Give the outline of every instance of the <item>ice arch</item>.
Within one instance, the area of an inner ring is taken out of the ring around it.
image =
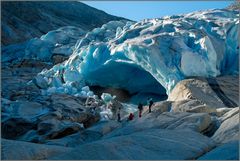
[[[77,80],[81,77],[88,85],[93,86],[112,87],[125,89],[131,93],[151,92],[159,94],[165,93],[169,93],[177,83],[187,77],[192,76],[215,77],[224,74],[239,74],[238,66],[239,46],[237,42],[239,42],[239,33],[238,29],[239,25],[238,12],[227,10],[209,10],[183,15],[144,20],[136,23],[122,23],[113,22],[106,24],[101,28],[95,29],[77,42],[74,52],[68,60],[62,64],[67,74],[72,70],[77,74],[71,80]]]

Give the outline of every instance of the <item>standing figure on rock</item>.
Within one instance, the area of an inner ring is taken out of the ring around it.
[[[134,116],[133,113],[130,113],[129,118],[128,116],[128,121],[129,121],[133,120]]]
[[[118,121],[119,122],[121,122],[121,118],[120,111],[121,113],[121,108],[119,107],[117,115]]]
[[[151,112],[151,108],[153,104],[153,102],[152,98],[148,98],[149,111],[150,114]]]
[[[143,108],[143,104],[141,103],[140,102],[138,106],[139,112],[139,117],[143,116],[142,115]]]
[[[61,79],[61,82],[64,83],[65,83],[64,78],[63,76],[65,71],[64,68],[59,70],[59,75]]]

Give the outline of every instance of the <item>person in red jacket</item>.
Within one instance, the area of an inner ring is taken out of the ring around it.
[[[129,117],[128,118],[129,121],[133,120],[134,116],[133,113],[130,113]]]
[[[140,102],[138,106],[139,112],[139,118],[142,116],[143,106],[142,102],[141,104]]]

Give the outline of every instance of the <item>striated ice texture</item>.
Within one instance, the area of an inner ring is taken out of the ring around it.
[[[181,15],[177,15],[154,19],[146,19],[136,23],[130,22],[111,22],[86,34],[84,38],[80,38],[75,46],[74,52],[67,61],[54,67],[49,71],[43,71],[42,73],[48,80],[52,75],[61,78],[61,74],[55,74],[63,69],[63,79],[69,86],[74,87],[71,83],[76,82],[82,87],[86,85],[98,85],[104,87],[116,87],[128,90],[130,94],[143,93],[151,93],[160,94],[169,93],[177,83],[187,77],[194,76],[214,77],[225,74],[238,74],[239,57],[239,11],[221,10],[210,10]],[[75,84],[75,88],[81,90]]]

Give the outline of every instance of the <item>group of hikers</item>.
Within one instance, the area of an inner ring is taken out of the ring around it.
[[[91,101],[89,100],[93,97],[87,97],[85,104],[87,107],[90,101],[92,106],[93,104],[93,108],[91,108],[90,112],[93,114],[97,113],[96,112],[96,108],[98,105],[99,104],[95,101]],[[123,107],[115,105],[117,106],[116,110],[118,111],[114,111],[117,113],[117,121],[120,122],[121,122],[121,108]],[[152,98],[148,98],[147,102],[148,106],[148,112],[150,113],[152,112],[152,108],[151,110],[153,103],[154,103]],[[140,103],[138,105],[138,115],[140,119],[142,116],[143,109],[143,105],[144,104]],[[132,113],[130,113],[127,119],[129,121],[130,121],[134,119],[134,114]],[[106,105],[106,109],[111,109],[112,104],[111,100],[109,104],[108,102]],[[96,99],[91,99],[94,100]]]
[[[154,102],[153,102],[152,98],[148,98],[147,104],[148,104],[149,112],[150,114],[152,110],[151,109]],[[143,117],[142,116],[143,109],[143,105],[144,104],[140,103],[138,105],[139,114],[139,118]],[[117,118],[118,122],[121,122],[121,114],[120,113],[121,109],[119,108],[117,115]],[[130,121],[134,119],[134,114],[132,113],[130,113],[128,117],[128,121]]]

